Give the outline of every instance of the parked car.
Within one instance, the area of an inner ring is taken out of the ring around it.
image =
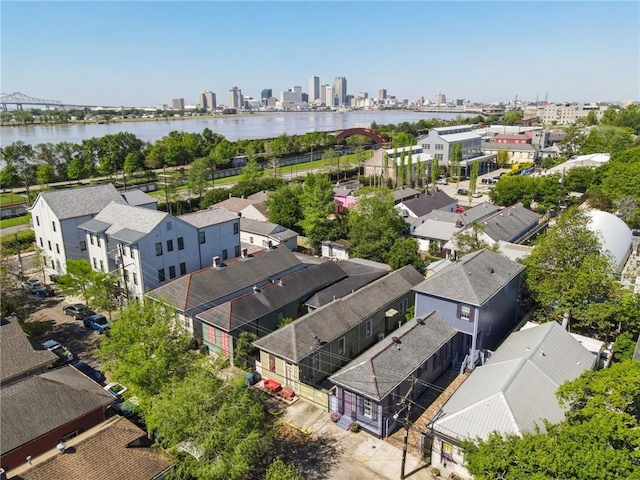
[[[34,293],[38,290],[43,288],[45,286],[41,282],[35,279],[30,279],[26,281],[25,281],[23,285],[26,291],[31,292],[29,293]]]
[[[125,400],[124,393],[128,390],[127,387],[117,383],[110,383],[104,387],[105,390],[115,397],[116,401],[113,406],[118,411],[122,413],[126,417],[131,417],[134,413],[134,408],[139,405],[138,397],[131,397]]]
[[[42,343],[43,346],[58,356],[59,360],[55,365],[63,365],[68,363],[74,360],[74,355],[70,350],[54,340],[47,340]]]
[[[49,285],[42,285],[42,287],[34,291],[33,293],[37,296],[42,298],[47,297],[53,296],[55,295],[55,291],[53,287]]]
[[[448,183],[448,179],[443,177],[437,180],[436,183],[440,185],[447,185]]]
[[[95,314],[83,318],[83,323],[86,328],[90,328],[96,330],[102,334],[107,330],[111,328],[111,324],[110,324],[105,316],[100,314]]]
[[[73,304],[63,307],[63,310],[66,315],[73,316],[75,319],[80,320],[88,316],[96,314],[87,308],[84,304],[77,303],[79,304]]]
[[[482,197],[482,193],[477,191],[472,194],[473,199],[474,198],[478,198]]]
[[[95,369],[89,365],[83,362],[76,361],[71,363],[71,365],[84,374],[96,382],[102,384],[105,380],[105,374]]]
[[[461,188],[457,190],[457,194],[460,195],[469,195],[469,190],[467,189]]]
[[[633,236],[640,237],[640,229],[632,229],[631,232]]]

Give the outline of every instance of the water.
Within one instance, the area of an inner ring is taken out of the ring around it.
[[[416,122],[421,119],[438,118],[448,120],[456,118],[460,113],[438,113],[395,111],[354,111],[345,113],[327,112],[289,112],[261,113],[239,116],[222,116],[211,118],[178,119],[137,122],[125,122],[106,124],[70,124],[0,127],[0,146],[3,147],[19,140],[29,144],[66,142],[79,143],[84,139],[122,132],[130,132],[146,142],[153,142],[175,130],[193,133],[199,133],[208,128],[232,141],[240,139],[262,139],[276,137],[284,133],[291,135],[295,134],[299,135],[314,131],[333,131],[356,127],[369,127],[373,121],[379,124],[397,124],[405,122]]]

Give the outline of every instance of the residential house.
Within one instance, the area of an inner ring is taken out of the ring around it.
[[[323,408],[327,408],[329,384],[327,377],[338,370],[398,327],[413,304],[415,297],[411,290],[425,278],[410,265],[389,274],[346,296],[323,306],[258,340],[254,344],[260,353],[260,361],[255,368],[265,378],[275,380],[286,386],[290,386],[300,397]]]
[[[166,282],[200,269],[213,258],[234,257],[239,254],[239,218],[231,212],[221,209],[212,209],[179,217],[175,217],[165,212],[130,206],[112,201],[92,219],[78,226],[86,232],[89,257],[94,270],[109,272],[119,271],[121,285],[128,298],[139,298],[148,290],[153,289]]]
[[[460,358],[462,368],[467,367],[473,369],[476,364],[481,361],[486,350],[495,348],[499,343],[514,327],[519,319],[519,303],[521,298],[523,265],[513,261],[489,250],[484,249],[466,255],[457,261],[428,278],[414,288],[416,295],[416,316],[422,316],[436,310],[455,329],[463,334],[462,350],[465,358]]]
[[[276,282],[267,284],[196,315],[197,320],[201,321],[203,326],[203,340],[211,353],[224,355],[233,361],[236,342],[242,332],[249,332],[260,338],[277,329],[284,318],[295,319],[307,313],[305,301],[318,291],[348,277],[336,262],[325,262],[284,276]],[[221,341],[226,338],[226,342]]]
[[[500,150],[508,152],[509,155],[508,164],[531,163],[537,161],[539,155],[538,150],[535,146],[528,143],[506,143],[486,142],[482,142],[481,147],[482,152],[486,155],[491,155],[496,156]]]
[[[350,257],[350,253],[349,242],[346,240],[338,240],[332,241],[326,240],[321,242],[321,256],[325,258],[340,260],[348,260]]]
[[[499,144],[532,144],[532,136],[525,134],[501,134],[503,135],[498,134],[493,138],[493,142]]]
[[[54,365],[58,360],[58,356],[43,347],[40,343],[34,341],[23,331],[16,317],[0,317],[0,387],[6,387],[21,379],[44,372]]]
[[[438,189],[432,192],[424,194],[408,199],[403,199],[395,205],[400,211],[404,218],[417,218],[422,217],[434,210],[439,210],[447,212],[456,212],[457,200],[447,195],[444,191]]]
[[[430,464],[445,471],[445,475],[452,472],[464,478],[472,478],[466,468],[461,444],[463,440],[487,439],[491,432],[496,431],[504,435],[530,433],[534,432],[536,428],[545,429],[545,421],[556,423],[565,419],[565,409],[560,406],[555,394],[559,386],[578,377],[581,373],[594,367],[595,357],[556,322],[552,321],[537,327],[519,331],[511,334],[484,365],[475,369],[445,404],[431,425],[430,433],[433,437]]]
[[[120,193],[128,205],[141,207],[156,210],[157,208],[157,200],[141,190],[133,188],[135,189],[126,190]]]
[[[329,411],[341,413],[342,417],[339,421],[345,423],[356,422],[366,431],[380,438],[390,435],[398,426],[397,418],[404,402],[409,403],[413,402],[422,394],[429,384],[433,382],[447,369],[451,366],[454,351],[459,350],[459,338],[455,338],[457,333],[438,313],[434,312],[424,317],[414,318],[393,332],[393,337],[386,337],[328,378],[336,387],[329,398]]]
[[[268,219],[268,213],[267,208],[265,202],[259,202],[248,205],[242,209],[238,214],[243,218],[266,222]]]
[[[61,454],[56,450],[48,452],[39,457],[33,458],[30,464],[25,464],[11,471],[9,480],[87,479],[98,480],[111,480],[117,478],[125,478],[129,480],[161,480],[172,466],[174,461],[159,448],[152,448],[153,441],[147,437],[147,433],[127,419],[121,416],[114,416],[106,421],[77,436],[65,441],[65,453]]]
[[[354,193],[360,188],[359,181],[357,186],[351,183],[344,185],[339,184],[333,188],[334,195],[334,199],[336,204],[336,213],[342,213],[349,208],[357,203],[358,200]]]
[[[60,441],[74,436],[104,421],[106,409],[114,402],[115,398],[98,384],[69,365],[23,379],[0,390],[0,402],[2,409],[0,420],[0,465],[7,471],[27,462],[27,457],[35,457],[55,447]]]
[[[297,248],[298,233],[283,226],[268,222],[249,219],[242,217],[240,220],[240,238],[243,248],[257,248],[259,249],[266,248],[270,245],[275,246],[282,245],[292,251]]]
[[[391,192],[393,199],[395,205],[417,198],[421,195],[420,191],[410,187],[403,187],[392,190]]]
[[[438,160],[438,164],[449,169],[451,160],[451,150],[454,145],[458,144],[461,148],[462,158],[458,166],[463,177],[469,176],[473,163],[480,163],[480,174],[487,173],[494,169],[496,156],[492,154],[484,154],[481,149],[481,136],[477,133],[473,132],[471,126],[461,125],[456,126],[442,127],[431,129],[428,134],[418,138],[417,142],[423,149],[425,153],[428,153]]]
[[[290,274],[306,267],[294,253],[283,247],[274,247],[250,255],[244,250],[239,258],[223,263],[216,257],[212,266],[190,273],[147,293],[146,297],[172,306],[175,310],[178,322],[194,335],[196,339],[203,342],[210,337],[209,331],[196,316],[200,313],[252,291],[254,286],[260,288]],[[216,339],[216,344],[228,344],[228,336],[225,334]]]
[[[245,199],[247,198],[232,197],[230,194],[229,198],[216,204],[212,205],[212,207],[217,208],[224,208],[231,211],[239,214],[243,209],[249,206],[260,202],[259,200]]]
[[[111,202],[126,204],[126,198],[149,207],[155,210],[156,203],[154,199],[143,193],[130,190],[125,197],[118,192],[112,184],[87,187],[69,188],[39,193],[31,209],[36,245],[42,249],[47,258],[47,273],[66,274],[66,259],[82,259],[89,260],[88,248],[84,232],[77,227],[90,220]]]

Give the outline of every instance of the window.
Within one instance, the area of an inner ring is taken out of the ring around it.
[[[44,247],[43,242],[43,241],[42,237],[39,237],[39,239],[40,247]]]
[[[274,356],[273,355],[269,355],[269,371],[273,373],[277,372],[276,371],[276,361]]]
[[[452,444],[445,441],[443,441],[442,444],[442,457],[451,460],[453,460],[453,446]]]
[[[201,244],[205,243],[205,233],[204,231],[200,231],[199,234],[199,243]]]
[[[180,270],[180,275],[185,275],[186,273],[186,263],[182,262],[179,266]]]
[[[400,313],[403,314],[407,311],[408,307],[408,303],[409,301],[407,297],[400,302]]]
[[[37,226],[40,226],[39,218],[40,217],[36,216],[36,222]]]
[[[343,337],[339,339],[338,349],[338,353],[339,355],[343,355],[345,351],[346,341],[345,337]]]
[[[172,229],[172,223],[171,221],[167,221],[166,228],[167,226],[167,231],[171,231]]]
[[[167,240],[167,251],[169,252],[173,251],[174,247],[173,246],[173,240]]]
[[[52,248],[51,245],[51,241],[48,241],[48,248],[51,252]]]
[[[175,266],[170,266],[169,269],[169,278],[172,279],[176,277],[176,271]]]
[[[97,239],[97,246],[100,247],[101,245],[101,241],[100,237],[96,237]]]
[[[128,282],[129,280],[129,272],[126,270],[124,270],[124,278],[125,282]]]
[[[132,259],[135,259],[135,251],[133,247],[134,246],[130,246],[130,255]]]
[[[52,221],[52,227],[54,232],[56,232],[56,225],[54,221]]]
[[[240,223],[236,222],[233,225],[233,230],[234,234],[238,234],[239,232],[239,224]]]
[[[56,251],[59,255],[60,253],[59,244],[56,243]]]
[[[366,336],[367,338],[371,336],[373,332],[372,327],[372,319],[368,319],[366,322]]]
[[[184,241],[183,237],[179,237],[177,240],[178,244],[178,250],[183,250],[184,248]]]
[[[156,254],[156,256],[158,256],[162,255],[163,251],[162,250],[162,244],[163,243],[159,242],[155,244]]]
[[[278,322],[280,322],[284,319],[284,315],[282,311],[280,311],[279,313],[278,311],[277,318]]]
[[[94,244],[94,235],[92,234],[89,235],[90,239],[90,242],[93,246]]]
[[[443,160],[443,154],[435,154],[435,158],[440,161],[441,160]]]
[[[444,148],[443,144],[435,144],[435,150],[443,150]]]
[[[235,257],[241,256],[240,255],[240,246],[235,246]]]
[[[104,264],[102,258],[100,261],[100,270],[103,271],[104,271]]]
[[[372,418],[372,414],[373,408],[372,402],[370,399],[364,398],[363,401],[363,415],[368,418]]]
[[[317,353],[312,356],[312,360],[311,377],[315,376],[316,373],[319,372],[320,368],[320,353]]]
[[[93,265],[94,269],[97,269],[97,261],[95,257],[92,258],[93,262]]]
[[[51,268],[54,269],[55,269],[55,265],[53,260],[51,260]]]
[[[222,254],[222,259],[225,260],[229,257],[228,256],[227,249],[223,249]]]
[[[158,278],[159,282],[161,282],[165,281],[165,273],[164,269],[158,269]]]
[[[132,272],[132,277],[133,283],[134,285],[138,285],[137,273],[136,272]]]
[[[464,320],[470,320],[471,312],[471,307],[466,305],[461,305],[460,308],[460,313],[459,318],[463,319]]]
[[[430,150],[431,147],[430,144],[425,144],[424,147],[426,150]]]
[[[252,236],[250,236],[249,239],[251,244],[253,244],[254,240]]]
[[[83,251],[87,250],[87,245],[86,241],[80,241],[80,250]]]

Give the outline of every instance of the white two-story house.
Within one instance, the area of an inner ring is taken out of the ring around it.
[[[178,218],[167,213],[112,202],[93,218],[78,227],[85,232],[89,261],[95,270],[107,272],[118,272],[119,282],[127,298],[140,298],[145,291],[156,288],[166,282],[208,266],[214,257],[234,257],[239,255],[239,219],[235,213],[220,209],[208,210]]]

